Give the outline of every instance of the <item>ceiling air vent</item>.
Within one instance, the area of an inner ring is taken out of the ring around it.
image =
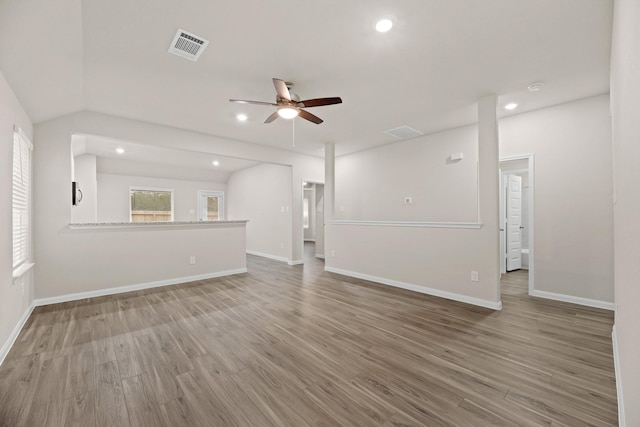
[[[179,28],[169,48],[169,53],[171,53],[190,60],[196,61],[209,43],[209,41]]]
[[[406,139],[413,138],[418,136],[423,135],[423,133],[408,126],[402,126],[390,130],[384,131],[384,133],[390,135],[399,139]]]

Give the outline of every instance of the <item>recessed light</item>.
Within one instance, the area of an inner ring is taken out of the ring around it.
[[[528,90],[531,92],[536,92],[541,90],[544,84],[545,83],[540,82],[537,82],[533,83],[528,86]]]
[[[118,154],[122,154],[126,151],[123,148],[119,147],[117,149],[116,147],[116,151]]]
[[[519,105],[516,103],[509,103],[504,106],[504,108],[507,110],[514,110]]]
[[[215,160],[211,163],[215,166],[219,166],[220,164],[221,163],[217,160]]]
[[[248,118],[248,116],[244,114],[237,114],[236,117],[238,121],[242,121],[243,122],[247,120]]]
[[[380,19],[376,24],[375,27],[377,31],[382,33],[387,32],[393,27],[393,23],[392,19],[388,18],[382,18],[384,19]]]

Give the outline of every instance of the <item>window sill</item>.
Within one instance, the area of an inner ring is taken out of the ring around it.
[[[34,266],[35,264],[31,262],[29,262],[21,265],[14,270],[13,271],[13,278],[14,282],[22,276]]]

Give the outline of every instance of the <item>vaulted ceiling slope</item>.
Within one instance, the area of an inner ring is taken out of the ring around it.
[[[273,76],[295,83],[293,91],[303,98],[341,96],[343,104],[312,109],[326,121],[318,126],[300,119],[295,122],[296,150],[319,155],[324,142],[335,142],[341,154],[396,141],[382,132],[405,124],[426,133],[475,122],[474,101],[486,93],[498,93],[501,103],[519,102],[519,112],[608,92],[612,0],[419,0],[389,1],[375,0],[275,1],[191,0],[187,2],[162,0],[0,0],[0,68],[35,123],[80,110],[89,110],[283,148],[291,148],[292,122],[284,119],[263,125],[271,107],[228,103],[230,97],[274,102]],[[211,41],[196,63],[167,53],[170,44],[179,27]],[[387,33],[377,33],[373,27],[378,18],[391,15],[396,25]],[[529,94],[527,84],[543,80],[544,90]],[[235,117],[237,113],[245,113],[249,119],[241,124]]]

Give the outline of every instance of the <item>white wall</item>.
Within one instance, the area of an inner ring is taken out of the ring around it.
[[[640,3],[636,0],[616,0],[614,7],[613,35],[611,69],[611,106],[613,121],[613,137],[615,196],[614,218],[615,222],[615,301],[617,305],[614,328],[617,340],[614,350],[616,358],[619,408],[621,426],[640,426],[640,343],[638,329],[640,322],[640,289],[638,275],[638,263],[640,259],[640,159],[640,79],[640,9]]]
[[[481,228],[436,228],[427,226],[365,225],[356,221],[350,223],[332,222],[325,228],[325,265],[327,270],[493,308],[499,308],[498,215],[498,148],[495,98],[487,97],[479,101],[479,124],[369,150],[339,158],[336,162],[336,218],[407,221],[481,222]],[[464,160],[456,163],[448,162],[449,154],[464,153]],[[329,197],[331,177],[325,176],[325,198]],[[402,200],[404,196],[414,197],[414,205],[407,207]],[[479,272],[479,281],[471,281],[471,271]],[[340,205],[346,206],[344,212],[340,212]],[[364,188],[360,193],[358,185]]]
[[[71,213],[71,223],[89,223],[96,222],[98,216],[97,211],[98,201],[96,167],[96,155],[86,154],[74,157],[73,162],[74,167],[73,174],[73,179],[77,182],[82,193],[82,199],[76,206],[72,206]]]
[[[170,189],[174,190],[173,196],[174,212],[174,221],[197,221],[197,190],[226,191],[226,185],[222,183],[182,180],[162,178],[99,173],[97,177],[98,181],[98,222],[128,222],[130,218],[130,200],[129,191],[131,186],[140,187]]]
[[[302,176],[322,180],[322,159],[268,147],[228,140],[193,132],[90,112],[81,112],[38,124],[35,130],[35,205],[51,207],[50,215],[38,215],[34,221],[36,258],[42,260],[35,265],[37,297],[51,297],[77,292],[95,291],[107,287],[150,281],[158,277],[170,278],[209,273],[236,263],[235,253],[221,254],[233,258],[229,263],[223,260],[190,266],[185,261],[191,254],[202,260],[211,259],[207,247],[194,244],[193,248],[185,241],[169,251],[163,252],[153,233],[141,234],[137,231],[123,229],[112,233],[95,230],[78,232],[69,230],[70,209],[69,190],[70,164],[69,145],[72,133],[96,135],[144,144],[183,149],[231,157],[248,158],[259,161],[286,162],[292,164],[293,174],[301,184]],[[293,231],[298,242],[302,240],[300,183],[294,193],[291,186],[288,194],[296,199],[288,206],[292,213]],[[155,259],[145,258],[145,264],[136,271],[128,269],[124,259],[133,259],[132,253],[144,247],[151,252],[167,256]],[[288,257],[301,257],[301,248],[293,248],[290,243]],[[188,230],[181,231],[176,233],[186,236],[191,235]],[[203,233],[203,239],[213,239],[208,233]],[[294,240],[289,231],[289,243]]]
[[[609,96],[603,95],[513,116],[500,120],[500,157],[505,157],[533,153],[535,162],[535,235],[535,290],[606,302],[613,302],[613,214],[611,200],[612,191],[611,128],[609,113]]]
[[[477,220],[477,163],[478,159],[477,126],[468,126],[443,132],[339,157],[336,160],[335,218],[353,220],[429,221],[468,222]],[[450,154],[462,153],[465,157],[459,161],[450,161]],[[405,197],[412,197],[413,204],[404,204]]]
[[[13,284],[12,209],[12,169],[13,147],[13,129],[16,124],[31,138],[33,133],[32,123],[0,71],[0,207],[0,257],[0,362],[8,348],[8,344],[14,330],[34,299],[34,285],[32,271],[25,273],[20,280]],[[65,154],[69,159],[69,150]]]
[[[231,174],[227,182],[227,197],[226,202],[228,219],[248,219],[247,230],[247,251],[285,261],[291,261],[292,229],[291,192],[292,185],[291,168],[285,166],[270,164],[260,164]]]

